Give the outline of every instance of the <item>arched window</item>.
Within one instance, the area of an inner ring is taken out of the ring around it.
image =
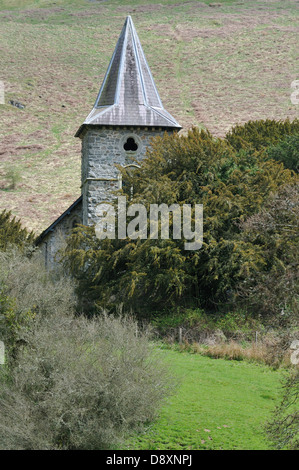
[[[134,188],[134,170],[135,172],[136,168],[140,168],[140,166],[136,164],[129,164],[131,165],[126,165],[124,168],[127,174],[127,176],[126,181],[122,180],[121,184],[121,188],[123,188],[125,192],[129,192],[130,198],[131,199],[133,198]],[[126,191],[127,189],[128,186],[129,191]]]
[[[79,222],[76,218],[72,221],[72,229],[76,228],[78,226]]]
[[[76,216],[72,218],[71,219],[69,222],[69,229],[72,230],[76,228],[80,223],[81,225],[81,221],[78,219],[80,218]]]

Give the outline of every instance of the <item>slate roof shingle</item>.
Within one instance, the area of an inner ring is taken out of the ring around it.
[[[75,135],[80,136],[81,132],[86,125],[130,126],[147,127],[155,127],[170,128],[179,130],[181,127],[175,119],[164,109],[143,51],[131,17],[128,15],[119,38],[93,109]]]

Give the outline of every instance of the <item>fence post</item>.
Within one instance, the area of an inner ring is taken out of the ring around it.
[[[182,344],[182,329],[180,326],[179,331],[179,344]]]

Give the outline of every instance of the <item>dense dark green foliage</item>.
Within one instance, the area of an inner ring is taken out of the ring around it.
[[[275,146],[271,146],[267,149],[267,153],[269,158],[274,160],[283,162],[284,166],[298,173],[299,171],[299,132],[298,134],[289,136],[286,137]]]
[[[26,228],[22,228],[21,222],[12,217],[11,211],[4,210],[0,214],[0,250],[6,250],[8,246],[13,245],[17,245],[18,247],[22,247],[25,245],[31,244],[34,240],[34,236],[33,232],[29,232]]]
[[[264,151],[258,151],[262,141],[272,144],[276,139],[264,139],[264,130],[259,137],[260,123],[253,128],[255,147],[247,145],[237,150],[230,145],[229,139],[215,139],[210,133],[193,129],[186,136],[170,135],[155,139],[146,159],[134,173],[133,179],[122,168],[124,188],[134,187],[134,195],[130,203],[143,203],[148,210],[150,204],[204,204],[204,232],[203,247],[196,251],[185,251],[184,240],[129,240],[97,240],[92,228],[78,228],[69,240],[65,258],[66,265],[79,281],[79,291],[82,298],[110,308],[120,303],[132,308],[138,313],[144,311],[161,311],[176,307],[201,306],[212,307],[228,299],[236,285],[256,272],[265,269],[267,262],[264,255],[264,246],[253,243],[241,235],[241,222],[260,211],[270,195],[286,184],[293,184],[296,180],[294,173],[284,168],[283,164],[268,158]],[[291,132],[299,123],[277,123],[277,141],[284,132]],[[240,128],[236,135],[243,135]],[[243,126],[248,134],[249,126]]]
[[[291,122],[290,120],[280,121],[271,120],[267,119],[268,120],[249,121],[243,125],[237,125],[226,135],[226,139],[233,148],[237,151],[241,149],[250,148],[257,150],[261,150],[267,147],[279,144],[280,141],[285,139],[286,136],[295,135],[299,135],[299,118]]]

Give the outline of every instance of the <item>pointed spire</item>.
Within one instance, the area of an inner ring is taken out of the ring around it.
[[[112,57],[102,85],[93,109],[82,125],[148,126],[171,128],[179,130],[181,127],[171,115],[164,109],[148,65],[132,20],[129,15],[125,22]],[[76,137],[80,134],[82,127],[76,133]]]

